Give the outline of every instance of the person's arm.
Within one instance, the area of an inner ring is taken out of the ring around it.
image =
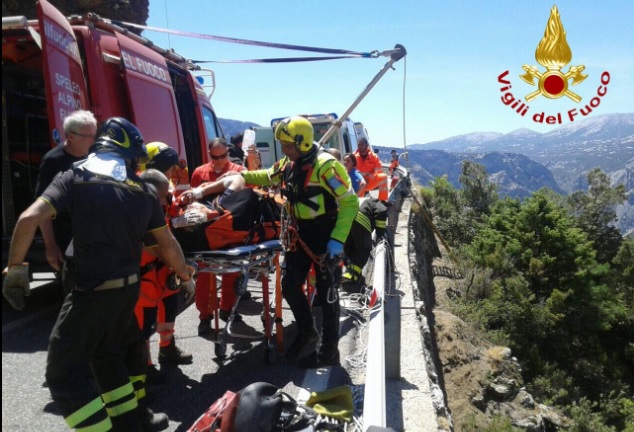
[[[7,267],[2,272],[4,277],[3,281],[2,290],[3,295],[14,309],[19,310],[23,310],[25,306],[25,297],[30,294],[30,282],[28,264],[23,262],[34,237],[39,224],[46,218],[52,218],[56,213],[55,208],[46,201],[42,199],[38,199],[21,214],[16,224],[9,251],[7,263]]]
[[[62,265],[65,260],[64,252],[60,248],[57,243],[55,238],[52,219],[46,219],[40,223],[39,227],[42,234],[45,246],[45,253],[47,261],[51,267],[57,271],[61,270]]]
[[[381,173],[383,172],[383,168],[380,159],[376,153],[372,153],[373,157],[374,169],[374,174]]]
[[[210,195],[217,195],[223,193],[227,188],[236,191],[243,189],[245,184],[245,180],[242,176],[234,175],[232,176],[228,176],[213,182],[204,183],[198,187],[188,191],[183,192],[180,197],[181,202],[184,204],[188,204],[192,202],[203,198]]]
[[[56,242],[53,226],[52,219],[45,219],[39,226],[45,245],[45,253],[47,261],[52,268],[59,271],[65,258],[63,253]],[[35,198],[39,197],[52,182],[55,177],[59,174],[57,167],[48,158],[44,158],[40,166],[35,191]]]
[[[261,168],[261,159],[258,151],[256,150],[255,145],[248,147],[245,158],[245,165],[248,170],[253,171]]]
[[[364,178],[359,172],[355,172],[355,174],[358,180],[359,186],[357,192],[357,196],[362,198],[365,194],[366,186],[367,184]]]
[[[39,225],[47,219],[51,219],[55,216],[56,212],[55,208],[42,198],[38,199],[28,208],[21,214],[16,224],[12,239],[8,257],[8,267],[15,265],[22,265]]]
[[[285,156],[284,158],[276,162],[271,168],[252,171],[242,171],[241,174],[247,185],[264,186],[276,185],[280,183],[283,170],[289,161]]]
[[[383,237],[386,231],[388,215],[388,210],[386,206],[382,202],[378,200],[373,200],[373,209],[375,224],[376,237],[379,238]]]
[[[186,262],[181,248],[179,244],[176,240],[166,225],[162,227],[151,231],[151,232],[156,240],[159,248],[159,255],[164,262],[175,271],[181,280],[185,282],[190,280],[191,276],[186,264]]]
[[[322,174],[320,172],[320,181],[326,190],[333,195],[338,206],[337,220],[334,228],[330,235],[331,239],[336,240],[342,244],[346,241],[348,234],[358,210],[359,206],[358,198],[352,189],[349,176],[344,166],[334,159]]]

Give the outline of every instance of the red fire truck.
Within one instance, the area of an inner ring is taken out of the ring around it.
[[[51,148],[64,142],[63,119],[71,112],[78,109],[92,110],[99,122],[113,116],[123,116],[139,126],[146,142],[161,141],[173,147],[191,170],[208,161],[206,142],[223,134],[207,93],[199,81],[201,76],[213,83],[213,71],[201,69],[190,61],[174,52],[157,46],[147,39],[95,15],[65,17],[46,0],[39,0],[37,7],[37,20],[28,20],[24,17],[3,17],[2,42],[2,207],[3,262],[7,254],[8,243],[18,215],[32,203],[41,158]],[[28,257],[33,272],[47,269],[41,240],[35,242]]]

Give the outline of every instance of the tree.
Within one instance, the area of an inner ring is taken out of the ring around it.
[[[445,176],[436,179],[433,184],[434,196],[434,212],[437,222],[437,227],[447,241],[453,246],[470,243],[474,236],[478,227],[486,218],[490,212],[490,208],[497,200],[497,194],[495,185],[489,182],[487,173],[484,166],[475,162],[467,160],[463,162],[460,180],[463,187],[459,190],[455,189]]]
[[[433,202],[434,206],[433,211],[435,224],[445,240],[452,246],[469,243],[475,234],[476,230],[476,223],[468,212],[465,212],[463,203],[460,194],[448,180],[445,175],[436,179],[433,183],[434,198]]]
[[[622,238],[620,232],[614,225],[617,219],[616,212],[616,207],[627,199],[623,185],[619,185],[614,188],[610,186],[610,179],[599,167],[589,172],[587,178],[589,185],[588,192],[579,191],[575,192],[570,196],[568,201],[578,221],[579,226],[587,233],[589,239],[593,241],[597,256],[597,260],[602,263],[609,263],[616,254],[619,249]]]
[[[462,167],[462,173],[459,178],[459,180],[463,186],[461,193],[465,205],[470,208],[478,215],[489,214],[491,205],[497,200],[497,194],[496,187],[493,183],[489,182],[488,175],[484,166],[478,163],[468,160],[464,160]]]
[[[477,233],[472,243],[466,248],[472,260],[479,266],[493,269],[494,280],[490,296],[474,305],[473,309],[487,328],[505,336],[516,354],[525,362],[526,377],[529,381],[549,372],[548,365],[553,365],[572,377],[574,385],[586,392],[611,389],[617,376],[611,372],[603,341],[626,316],[626,309],[616,292],[600,282],[609,266],[597,263],[592,243],[564,208],[552,200],[547,193],[540,191],[522,203],[505,200],[494,206],[484,228]]]

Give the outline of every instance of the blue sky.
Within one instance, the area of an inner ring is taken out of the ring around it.
[[[531,117],[542,112],[547,116],[562,113],[563,125],[571,122],[566,116],[568,110],[582,107],[596,96],[604,71],[610,75],[607,92],[590,115],[634,111],[634,0],[595,1],[587,0],[533,1],[433,1],[429,0],[385,1],[370,0],[285,2],[253,0],[150,0],[148,26],[245,39],[367,52],[389,50],[397,43],[406,46],[408,56],[394,65],[351,115],[352,120],[364,122],[373,145],[401,148],[406,144],[425,143],[475,131],[510,132],[521,127],[546,132],[560,125],[537,124]],[[219,117],[268,124],[271,118],[302,113],[344,112],[386,63],[386,57],[373,59],[352,59],[316,62],[272,64],[206,64],[215,71],[217,88],[211,101]],[[535,50],[543,35],[553,4],[557,5],[572,53],[572,60],[562,71],[573,65],[584,65],[588,79],[570,89],[583,98],[579,105],[566,97],[554,100],[541,96],[527,104],[529,109],[524,117],[502,103],[498,76],[508,70],[512,96],[522,98],[536,89],[519,79],[524,63],[544,70],[535,60]],[[146,31],[144,35],[161,46],[174,49],[185,57],[198,60],[221,60],[305,56],[312,53],[223,43]]]

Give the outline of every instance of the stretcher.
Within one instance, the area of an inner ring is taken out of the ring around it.
[[[259,244],[236,247],[229,249],[190,252],[184,253],[187,259],[196,262],[199,272],[207,272],[213,274],[210,278],[210,300],[209,307],[214,313],[214,333],[213,338],[215,355],[220,359],[226,355],[226,336],[251,339],[259,339],[264,336],[266,344],[265,360],[269,363],[275,362],[277,354],[284,351],[282,312],[281,274],[280,265],[280,254],[283,248],[280,240],[270,240]],[[257,335],[243,335],[232,332],[231,328],[240,298],[246,291],[249,279],[255,279],[260,281],[262,285],[263,307],[262,319],[265,333]],[[234,287],[222,287],[222,289],[235,289],[237,297],[225,326],[220,331],[219,316],[219,303],[216,276],[228,273],[241,273]],[[269,277],[273,272],[275,276],[274,301],[270,301],[269,282]]]

